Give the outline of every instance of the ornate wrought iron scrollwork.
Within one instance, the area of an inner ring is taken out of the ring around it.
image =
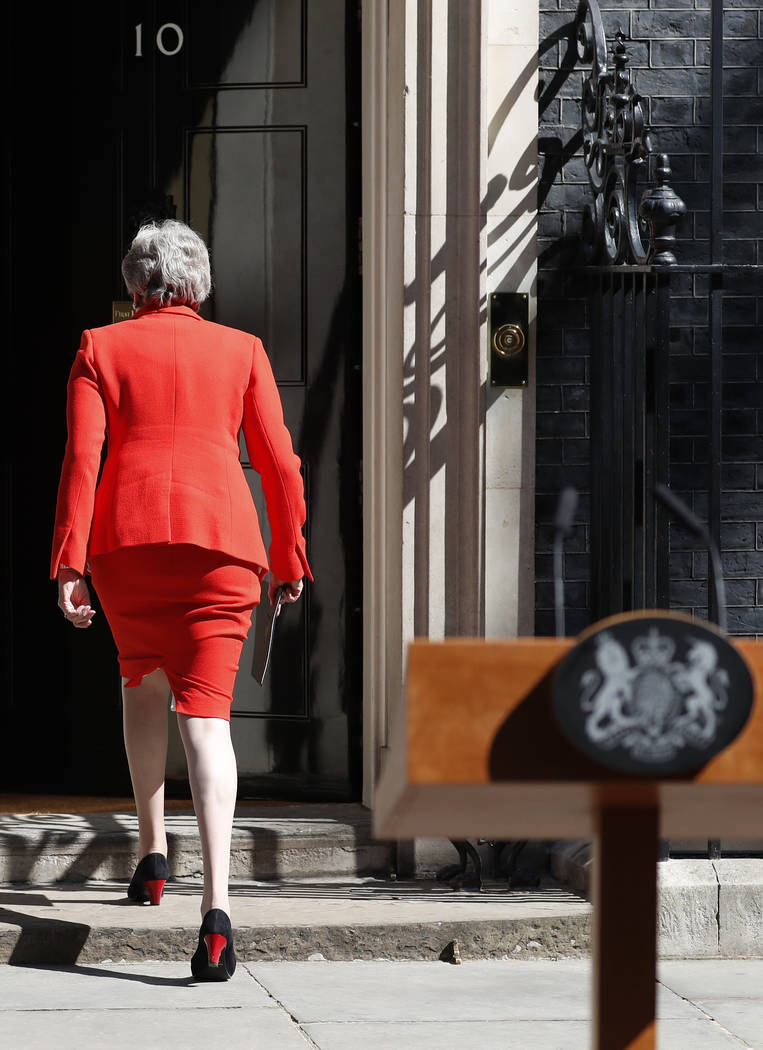
[[[650,186],[650,158],[653,154],[651,138],[645,124],[642,100],[631,81],[624,35],[618,30],[610,59],[598,0],[579,0],[576,16],[578,60],[591,66],[590,74],[584,78],[581,107],[584,159],[594,200],[585,210],[583,228],[586,259],[591,263],[603,260],[610,264],[674,263],[675,258],[669,249],[674,239],[672,229],[687,207],[667,184],[670,171],[667,155],[661,155],[656,173],[658,185]]]

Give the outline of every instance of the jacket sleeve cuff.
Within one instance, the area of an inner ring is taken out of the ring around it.
[[[80,555],[66,547],[66,539],[54,547],[51,559],[50,574],[50,578],[54,580],[57,579],[58,571],[61,566],[66,566],[78,572],[84,576],[87,568],[85,555]]]
[[[271,548],[269,555],[270,567],[271,571],[276,578],[286,582],[304,577],[311,581],[314,579],[303,548],[297,547],[289,551],[275,551]]]

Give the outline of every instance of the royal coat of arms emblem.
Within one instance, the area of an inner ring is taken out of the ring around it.
[[[554,704],[558,720],[571,741],[592,758],[626,772],[656,775],[679,772],[699,766],[733,739],[747,719],[752,703],[752,685],[748,670],[737,650],[718,632],[684,618],[665,614],[614,620],[587,636],[561,665],[554,690]]]

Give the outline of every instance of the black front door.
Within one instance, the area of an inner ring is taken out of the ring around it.
[[[11,73],[14,110],[11,162],[12,189],[8,251],[12,266],[9,355],[15,426],[4,477],[8,636],[4,695],[6,732],[23,744],[4,769],[5,788],[122,792],[129,787],[120,736],[119,679],[113,644],[102,614],[88,632],[70,629],[54,606],[54,585],[45,580],[56,488],[65,437],[65,382],[81,330],[111,322],[113,302],[126,298],[119,271],[120,258],[141,221],[173,215],[190,223],[210,245],[214,293],[202,310],[210,319],[257,333],[270,354],[296,450],[303,461],[308,503],[308,551],[316,581],[279,622],[274,657],[265,689],[250,678],[251,642],[244,647],[231,724],[244,793],[272,797],[353,798],[360,792],[360,356],[357,242],[359,189],[357,57],[359,50],[355,5],[333,0],[237,0],[223,4],[158,1],[113,5],[83,4],[56,11],[31,29],[19,5],[15,6]],[[255,500],[265,516],[257,479],[242,455]]]

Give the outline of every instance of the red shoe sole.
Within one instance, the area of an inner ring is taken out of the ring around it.
[[[220,959],[223,951],[227,946],[227,939],[223,934],[209,933],[204,936],[204,940],[206,945],[208,958],[208,964],[215,967],[220,965]]]
[[[148,893],[151,905],[155,906],[159,905],[166,880],[162,879],[158,879],[154,880],[145,880],[144,885],[145,889]]]

